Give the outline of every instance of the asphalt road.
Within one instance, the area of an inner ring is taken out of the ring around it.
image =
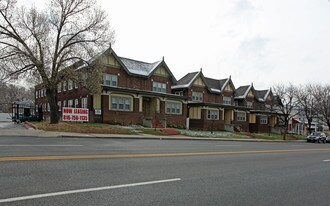
[[[136,205],[312,205],[330,205],[330,144],[318,144],[297,142],[287,143],[200,141],[140,140],[129,140],[77,138],[0,137],[0,205]]]

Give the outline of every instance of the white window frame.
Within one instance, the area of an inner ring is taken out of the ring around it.
[[[77,99],[75,99],[74,106],[76,108],[78,108],[79,104],[79,100]]]
[[[61,93],[62,83],[60,81],[57,86],[57,93]]]
[[[249,101],[246,102],[246,107],[249,108],[253,108],[253,102]]]
[[[165,105],[166,111],[165,109],[166,114],[181,115],[182,115],[182,104],[181,102],[167,101]]]
[[[39,98],[38,93],[38,91],[35,92],[36,98],[36,99]]]
[[[68,107],[73,107],[73,100],[71,99],[69,100],[68,101]]]
[[[47,111],[50,112],[50,106],[48,102],[47,105]]]
[[[241,122],[246,121],[246,113],[244,112],[236,112],[236,120],[239,121],[243,121]]]
[[[264,115],[262,115],[261,114],[259,123],[262,124],[268,124],[268,117]]]
[[[68,80],[68,91],[72,90],[73,88],[73,81],[72,80]]]
[[[88,107],[87,98],[88,97],[83,97],[85,98],[81,98],[81,108],[87,108]]]
[[[112,95],[110,99],[111,99],[111,110],[118,111],[132,111],[132,98],[127,96],[120,96]]]
[[[63,107],[67,107],[67,101],[65,100],[63,100]]]
[[[224,96],[223,99],[223,105],[231,105],[232,103],[232,98],[230,97]]]
[[[66,91],[67,87],[67,81],[63,81],[63,89],[62,87],[63,91]]]
[[[219,120],[219,110],[212,109],[208,109],[210,110],[207,110],[207,119],[210,120]]]
[[[103,80],[102,84],[105,86],[117,87],[118,83],[118,77],[117,75],[109,74],[103,74]]]
[[[58,111],[59,111],[63,110],[61,108],[61,101],[58,101],[57,103],[58,107]]]
[[[152,91],[156,92],[165,93],[166,93],[166,83],[163,83],[154,81],[153,84]]]
[[[177,91],[176,90],[175,95],[182,96],[183,96],[183,91]]]
[[[195,101],[202,102],[203,100],[203,93],[201,92],[194,92],[196,91],[192,92],[192,100]]]
[[[78,84],[75,80],[74,84],[74,88],[77,89],[78,89]]]

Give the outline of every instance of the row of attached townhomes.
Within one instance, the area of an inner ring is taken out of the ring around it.
[[[57,93],[58,111],[62,120],[62,107],[81,108],[88,108],[89,122],[95,122],[128,125],[142,125],[148,127],[171,127],[198,130],[217,130],[259,132],[271,132],[280,126],[277,116],[271,109],[274,97],[271,90],[255,90],[253,84],[236,88],[233,83],[231,77],[224,79],[213,79],[204,76],[202,70],[186,74],[183,78],[177,81],[163,59],[153,63],[148,63],[118,56],[111,47],[96,59],[103,64],[103,80],[101,84],[102,90],[101,94],[89,94],[86,88],[69,79],[65,79],[58,83]],[[35,95],[36,105],[41,106],[43,111],[44,120],[49,119],[49,107],[46,97],[46,91],[42,85],[37,85]]]

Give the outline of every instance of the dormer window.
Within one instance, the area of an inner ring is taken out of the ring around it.
[[[176,90],[175,95],[182,96],[183,96],[183,91],[177,91]]]

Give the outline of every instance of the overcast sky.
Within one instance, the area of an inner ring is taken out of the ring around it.
[[[160,61],[164,55],[167,64],[177,79],[179,79],[189,72],[199,71],[201,67],[205,76],[217,79],[222,79],[231,76],[236,88],[240,86],[253,83],[256,89],[266,89],[277,83],[286,83],[291,82],[297,85],[312,82],[330,83],[330,0],[191,0],[98,0],[98,2],[108,13],[111,26],[116,30],[116,42],[113,47],[118,55],[125,57],[148,62]]]

